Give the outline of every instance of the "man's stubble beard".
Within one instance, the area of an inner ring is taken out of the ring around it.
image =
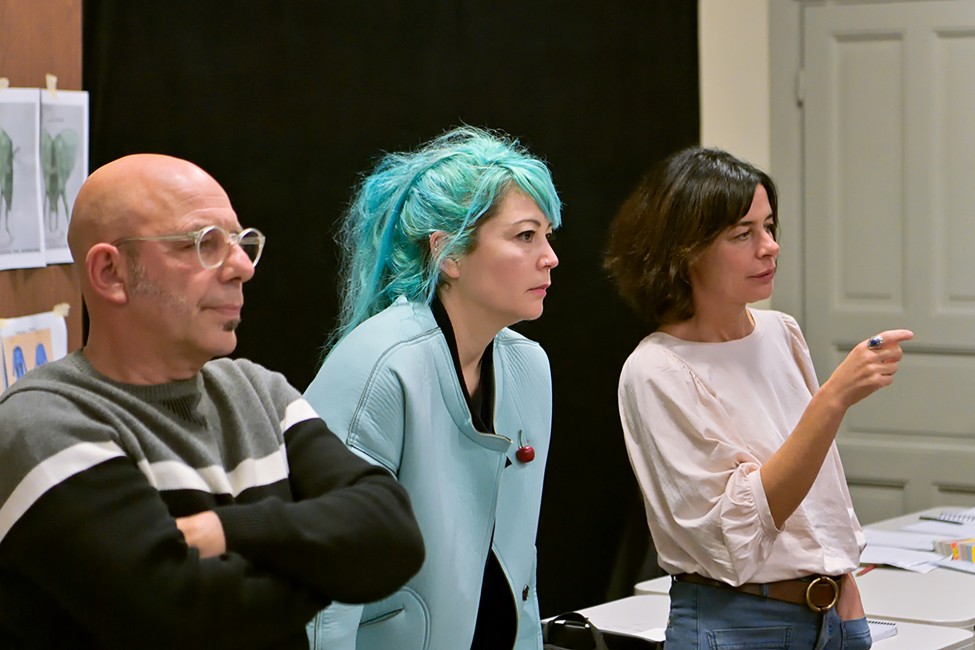
[[[132,295],[138,295],[158,300],[162,305],[175,311],[187,314],[192,311],[189,304],[181,297],[161,287],[149,279],[145,268],[134,256],[127,259],[131,278],[129,290]],[[225,332],[235,332],[241,322],[240,317],[225,322],[222,327]]]

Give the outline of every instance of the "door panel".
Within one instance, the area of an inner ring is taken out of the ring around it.
[[[859,516],[866,522],[941,503],[975,503],[975,0],[916,0],[912,1],[811,3],[803,6],[804,112],[804,222],[805,332],[822,381],[855,344],[877,332],[896,327],[912,328],[916,334],[893,387],[880,392],[850,410],[838,439]]]

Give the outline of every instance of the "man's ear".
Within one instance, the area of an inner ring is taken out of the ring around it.
[[[109,302],[121,305],[128,301],[128,292],[127,283],[129,279],[128,269],[121,257],[119,250],[111,244],[102,242],[94,245],[87,253],[85,261],[85,266],[89,281],[94,293]]]
[[[432,233],[429,238],[431,255],[435,260],[449,241],[449,236],[446,232],[438,230]],[[442,274],[448,279],[456,280],[459,276],[460,272],[458,261],[453,257],[448,256],[440,262],[439,267]]]

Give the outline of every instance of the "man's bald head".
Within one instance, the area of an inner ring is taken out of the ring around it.
[[[240,225],[227,194],[213,178],[193,163],[164,155],[140,154],[123,157],[96,170],[84,183],[75,202],[67,239],[80,273],[81,287],[89,313],[89,333],[84,352],[94,367],[107,376],[130,383],[158,383],[191,376],[213,357],[229,354],[237,344],[233,329],[239,321],[243,298],[242,285],[254,275],[253,261],[239,248],[231,245],[227,256],[218,267],[205,267],[189,236],[213,225],[227,232],[240,232]]]
[[[174,157],[157,154],[134,154],[116,160],[101,167],[91,174],[82,186],[74,203],[68,234],[68,242],[74,261],[82,264],[90,248],[99,242],[111,242],[119,238],[146,234],[153,229],[153,223],[165,222],[165,217],[176,212],[180,204],[202,191],[226,196],[219,184],[208,174],[193,163]]]

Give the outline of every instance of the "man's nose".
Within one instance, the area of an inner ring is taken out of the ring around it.
[[[222,265],[221,270],[226,280],[235,279],[240,279],[244,282],[248,281],[254,276],[255,270],[255,265],[248,255],[238,243],[235,243],[230,245],[227,255]]]

